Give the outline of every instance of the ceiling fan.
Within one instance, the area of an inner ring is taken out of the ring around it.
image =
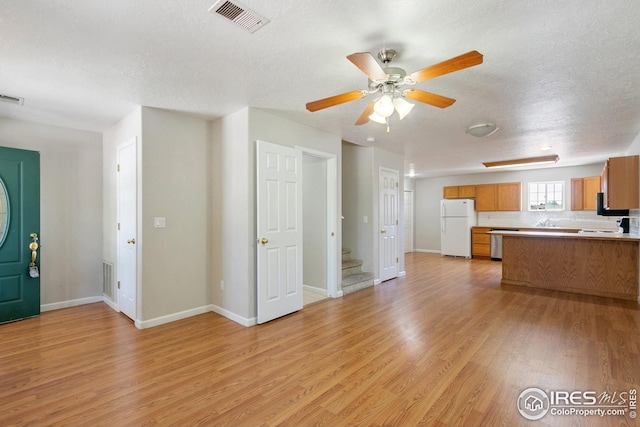
[[[354,125],[361,125],[366,123],[370,120],[387,125],[387,132],[389,132],[389,118],[396,110],[401,120],[415,106],[402,98],[407,98],[441,108],[445,108],[455,103],[454,99],[412,88],[404,88],[429,79],[483,63],[483,55],[476,51],[472,51],[414,72],[408,75],[402,68],[388,66],[390,62],[396,55],[396,51],[392,49],[385,49],[378,52],[378,57],[385,67],[380,66],[371,53],[367,52],[349,54],[346,58],[355,65],[369,77],[368,89],[357,90],[307,103],[305,108],[312,112],[359,99],[375,93],[380,93],[380,97],[368,104]]]

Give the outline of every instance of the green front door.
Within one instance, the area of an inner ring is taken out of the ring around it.
[[[40,287],[39,270],[40,252],[38,239],[40,222],[39,152],[0,147],[0,323],[36,316],[40,314]]]

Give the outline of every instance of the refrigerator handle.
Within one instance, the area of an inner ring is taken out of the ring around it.
[[[444,203],[442,203],[441,208],[441,217],[445,217],[446,215],[446,208]]]
[[[441,232],[445,232],[445,219],[443,218],[441,218]]]

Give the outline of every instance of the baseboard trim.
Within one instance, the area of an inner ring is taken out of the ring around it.
[[[401,271],[398,276],[398,277],[402,277],[406,276],[406,271]]]
[[[40,311],[43,312],[55,310],[77,306],[82,305],[94,303],[103,301],[103,296],[96,296],[94,297],[90,297],[77,299],[58,302],[55,303],[43,304],[40,307]]]
[[[423,249],[415,249],[415,252],[428,253],[440,254],[442,252],[437,250]]]
[[[310,292],[320,295],[325,296],[325,297],[328,296],[328,293],[326,289],[319,288],[312,286],[307,285],[303,285],[303,289]]]
[[[229,319],[236,322],[243,326],[248,327],[257,325],[257,318],[253,317],[254,318],[246,318],[229,311],[218,306],[213,304],[208,306],[209,310],[213,312]]]
[[[103,295],[102,301],[106,304],[112,309],[117,312],[120,312],[118,305],[113,301],[106,296],[107,295]]]
[[[156,318],[143,321],[137,320],[135,322],[135,326],[139,329],[145,329],[180,320],[190,317],[206,313],[211,311],[208,306],[203,306],[191,309],[164,316],[161,316]]]

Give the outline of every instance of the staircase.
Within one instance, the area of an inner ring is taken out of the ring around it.
[[[344,295],[372,286],[374,283],[374,275],[371,273],[363,272],[361,268],[363,260],[351,259],[350,255],[351,251],[348,249],[342,248],[342,280],[341,285]]]

